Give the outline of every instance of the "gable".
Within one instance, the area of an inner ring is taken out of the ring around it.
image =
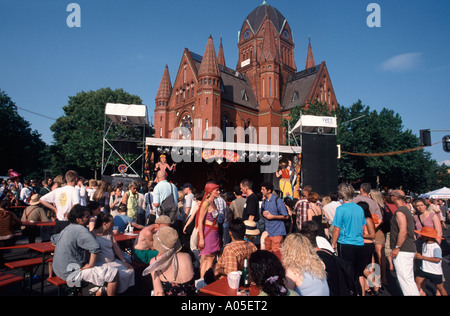
[[[292,109],[299,105],[302,107],[306,106],[306,104],[311,93],[314,88],[320,66],[318,66],[298,72],[292,76],[288,77],[282,101],[282,110],[287,111]]]
[[[195,63],[192,58],[189,51],[185,49],[183,54],[173,86],[171,98],[171,103],[174,98],[182,94],[184,99],[192,98],[192,89],[194,89],[198,82],[198,70]]]

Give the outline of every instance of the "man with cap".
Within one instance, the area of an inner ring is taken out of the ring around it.
[[[390,232],[390,241],[391,255],[397,276],[398,281],[404,296],[419,296],[420,294],[414,279],[414,262],[416,251],[414,232],[415,228],[415,222],[411,212],[406,205],[405,198],[405,193],[401,190],[395,190],[390,193],[393,203],[398,207],[391,221]]]
[[[145,264],[149,264],[150,260],[157,256],[158,252],[154,247],[154,235],[161,227],[170,226],[171,221],[168,216],[162,215],[156,219],[155,224],[145,227],[139,234],[135,242],[133,256],[133,260]]]

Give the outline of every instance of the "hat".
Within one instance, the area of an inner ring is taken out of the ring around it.
[[[444,238],[437,236],[437,232],[434,228],[430,227],[423,227],[421,231],[415,230],[415,234],[416,233],[422,236],[437,239],[441,239],[443,240]]]
[[[29,203],[29,205],[34,206],[39,204],[40,202],[40,195],[38,194],[33,194]]]
[[[171,224],[171,220],[168,216],[164,215],[159,216],[155,221],[155,224],[165,224],[169,225]]]
[[[176,230],[170,227],[161,227],[156,233],[153,237],[153,246],[160,254],[164,254],[170,250],[175,249],[176,252],[181,250],[181,245],[178,234]]]
[[[181,188],[181,189],[190,188],[192,191],[192,187],[193,188],[191,183],[185,183]]]
[[[245,227],[246,225],[246,230],[245,235],[254,236],[256,236],[260,234],[259,228],[258,230],[254,221],[246,220],[245,222],[244,220]]]

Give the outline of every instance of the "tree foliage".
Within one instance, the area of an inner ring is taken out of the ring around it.
[[[403,151],[420,147],[419,139],[409,129],[405,129],[400,115],[392,110],[384,108],[379,112],[365,105],[360,100],[349,107],[338,106],[335,111],[330,112],[326,105],[316,102],[307,109],[297,107],[291,113],[292,121],[296,123],[301,115],[336,116],[338,121],[338,143],[344,153],[338,163],[338,174],[341,181],[348,181],[358,187],[361,182],[370,182],[374,187],[378,186],[382,188],[401,188],[415,192],[424,192],[438,188],[446,181],[446,174],[441,170],[436,161],[431,159],[431,154],[422,149],[404,153]],[[366,156],[360,156],[354,154],[370,154]],[[393,155],[388,153],[401,152]]]
[[[41,136],[36,130],[32,130],[30,123],[18,114],[16,105],[4,91],[0,90],[0,133],[1,137],[0,146],[0,175],[7,175],[8,169],[13,169],[26,177],[35,176],[40,175],[45,166],[45,161],[47,148],[46,144],[42,141]]]
[[[64,172],[68,169],[72,168],[83,174],[88,174],[92,175],[92,172],[101,168],[102,150],[103,137],[105,117],[105,107],[107,103],[134,104],[142,104],[141,98],[137,96],[129,94],[122,89],[112,90],[109,88],[105,88],[95,91],[81,92],[74,96],[69,97],[68,104],[63,107],[65,115],[57,119],[56,123],[51,126],[51,130],[54,132],[55,146],[52,169],[60,173]]]

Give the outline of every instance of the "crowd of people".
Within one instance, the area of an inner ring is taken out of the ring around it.
[[[367,183],[362,184],[357,194],[351,184],[341,184],[334,192],[322,197],[309,186],[302,187],[298,200],[275,189],[271,182],[259,183],[260,192],[255,192],[252,180],[244,179],[230,192],[223,192],[218,184],[210,182],[200,189],[187,182],[179,188],[168,180],[166,170],[159,170],[154,183],[147,185],[133,182],[126,186],[119,182],[113,187],[106,181],[84,180],[74,171],[69,171],[63,176],[45,180],[38,186],[36,181],[2,181],[0,188],[0,247],[15,244],[15,232],[23,221],[56,221],[53,230],[24,228],[31,243],[39,236],[56,244],[51,272],[75,286],[80,281],[95,285],[93,293],[97,295],[116,295],[135,285],[135,274],[132,262],[147,266],[142,276],[151,275],[154,295],[197,295],[199,290],[234,271],[241,271],[247,259],[251,279],[261,291],[261,295],[298,296],[378,295],[388,284],[388,271],[394,271],[403,295],[426,295],[423,289],[424,281],[428,280],[436,286],[436,295],[448,295],[444,287],[441,244],[448,210],[442,202],[428,199],[410,200],[401,189],[380,192]],[[114,236],[131,228],[140,230],[129,254],[121,248]],[[351,265],[353,274],[343,274],[338,257]],[[21,220],[8,209],[17,205],[25,206]]]

